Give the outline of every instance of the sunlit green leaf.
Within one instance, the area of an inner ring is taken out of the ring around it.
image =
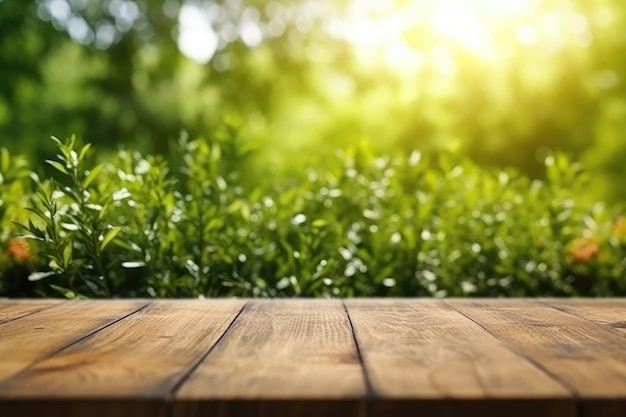
[[[65,166],[57,161],[51,160],[46,160],[46,164],[47,163],[53,167],[58,171],[64,174],[68,174],[68,172]]]
[[[87,176],[84,180],[82,185],[85,189],[89,187],[94,180],[100,175],[104,165],[98,165],[91,169],[91,170]]]
[[[63,262],[64,270],[68,268],[72,261],[73,249],[71,242],[64,248],[63,253]]]
[[[28,276],[28,280],[34,282],[55,275],[55,271],[49,271],[45,272],[36,272],[32,273]]]
[[[87,154],[87,153],[91,147],[91,145],[90,143],[86,143],[82,148],[78,156],[79,161],[80,160],[83,160]]]
[[[106,232],[103,237],[100,243],[100,250],[103,251],[114,238],[121,232],[121,228],[117,227]]]

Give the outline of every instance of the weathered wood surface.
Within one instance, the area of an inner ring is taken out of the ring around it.
[[[547,302],[532,302],[521,300],[501,300],[488,301],[456,300],[447,301],[448,305],[469,317],[497,338],[508,344],[511,349],[525,357],[572,392],[578,399],[580,413],[585,416],[610,417],[622,417],[626,415],[626,333],[564,311],[564,301],[555,302],[558,308]],[[607,303],[606,309],[614,309],[614,313],[604,313],[616,317],[626,317],[626,306],[620,307],[615,303]],[[579,311],[576,306],[580,301],[572,301],[570,311]],[[599,304],[593,310],[598,314]]]
[[[613,299],[609,300],[603,299],[547,299],[545,300],[540,300],[551,306],[563,311],[595,322],[601,324],[626,332],[626,299]]]
[[[392,299],[339,300],[136,300],[110,301],[0,300],[0,416],[155,416],[166,417],[313,416],[443,416],[626,417],[626,299],[589,300],[454,299],[450,300]]]
[[[73,301],[60,304],[0,325],[0,382],[21,372],[45,358],[61,351],[68,346],[126,316],[135,312],[147,304],[147,302],[131,300],[127,301],[99,301],[87,302]],[[0,395],[5,391],[0,388]]]
[[[345,308],[340,300],[303,301],[299,300],[251,301],[228,333],[182,387],[177,394],[176,416],[248,416],[252,415],[275,416],[323,415],[350,416],[362,415],[366,390],[358,354]]]
[[[516,416],[574,416],[575,402],[567,390],[527,360],[512,351],[478,325],[436,300],[349,300],[347,304],[365,366],[371,381],[373,391],[377,398],[374,416],[412,416],[418,408],[428,415],[455,416],[467,414],[480,415],[498,410],[497,415]],[[446,397],[452,401],[437,401]]]
[[[0,300],[0,324],[26,316],[53,306],[63,301],[62,300],[54,299],[44,299],[40,300]]]
[[[69,397],[85,401],[80,411],[72,414],[71,410],[59,410],[65,416],[82,415],[97,416],[101,415],[130,416],[142,415],[165,416],[164,402],[174,388],[191,370],[223,334],[244,305],[243,301],[216,301],[208,303],[197,300],[181,301],[161,301],[156,301],[122,321],[72,345],[55,355],[40,361],[19,375],[0,384],[0,397],[15,400],[11,415],[31,413],[31,400],[41,398],[52,399]],[[93,401],[94,393],[106,399],[106,411],[102,414],[103,402]],[[127,406],[131,401],[133,405],[131,414]]]

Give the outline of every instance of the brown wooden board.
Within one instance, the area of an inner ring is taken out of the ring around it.
[[[346,302],[359,347],[374,395],[373,416],[479,416],[483,417],[542,416],[566,417],[575,415],[575,404],[568,391],[532,364],[512,351],[482,328],[437,300],[379,299],[373,300],[350,300]]]
[[[235,300],[205,301],[200,300],[174,301],[153,301],[148,307],[105,329],[36,364],[25,372],[0,385],[0,397],[10,401],[0,402],[0,415],[25,415],[88,416],[92,417],[117,416],[141,417],[165,416],[167,412],[167,401],[176,386],[223,334],[243,307],[245,301]]]
[[[56,352],[88,335],[145,306],[148,302],[131,300],[119,301],[107,301],[69,301],[24,317],[0,325],[0,384],[5,380],[23,371],[36,362]]]
[[[278,417],[285,416],[338,416],[347,417],[364,415],[366,388],[350,325],[342,303],[338,300],[274,300],[250,302],[225,336],[177,392],[174,415],[178,417],[209,416],[213,417],[256,416]]]
[[[331,416],[481,416],[503,416],[626,417],[626,335],[623,324],[626,299],[592,300],[451,299],[446,301],[413,299],[362,299],[345,301],[330,300],[205,300],[134,300],[68,301],[28,300],[0,300],[0,309],[9,320],[0,324],[0,416],[126,416],[130,417]]]
[[[532,300],[503,300],[451,300],[446,303],[477,322],[495,336],[509,345],[567,386],[578,397],[580,417],[623,417],[626,413],[626,335],[614,330]]]
[[[622,332],[626,332],[626,299],[540,299],[539,301],[565,312],[605,325],[618,330]]]
[[[23,300],[25,299],[0,299],[0,324],[8,322],[34,313],[56,305],[64,301],[59,299]]]

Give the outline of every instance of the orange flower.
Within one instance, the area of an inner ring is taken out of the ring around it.
[[[582,237],[577,239],[572,243],[570,252],[573,258],[574,262],[580,263],[582,262],[586,262],[598,256],[600,252],[600,247],[598,243],[595,238],[589,237]]]
[[[15,261],[19,263],[27,263],[33,261],[34,257],[27,242],[23,239],[19,238],[11,238],[8,242],[6,252],[9,257]]]
[[[619,217],[614,223],[612,229],[612,236],[616,237],[620,239],[626,239],[626,217]]]

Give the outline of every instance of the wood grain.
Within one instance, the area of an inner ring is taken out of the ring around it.
[[[563,311],[581,317],[612,328],[622,332],[626,332],[626,299],[541,299],[538,301]]]
[[[624,417],[626,407],[626,335],[579,317],[574,316],[537,302],[524,300],[452,300],[446,302],[455,309],[470,317],[494,335],[508,344],[569,387],[577,395],[580,404],[579,416],[608,417]]]
[[[127,300],[123,301],[69,301],[7,323],[0,325],[0,383],[14,375],[25,370],[34,363],[123,317],[136,311],[146,305],[146,301]]]
[[[18,417],[37,416],[208,417],[409,416],[546,417],[622,417],[626,415],[626,337],[625,328],[626,299],[580,300],[465,299],[439,300],[404,299],[341,300],[154,300],[102,300],[98,301],[0,300],[0,310],[8,320],[0,324],[0,416]]]
[[[363,359],[375,396],[373,416],[412,416],[418,413],[429,416],[565,416],[575,416],[575,403],[567,390],[470,320],[436,300],[350,300],[346,302]]]
[[[181,387],[176,395],[175,416],[181,417],[202,416],[224,417],[233,416],[363,416],[366,390],[362,372],[348,319],[340,300],[275,300],[250,302],[222,340]]]
[[[0,299],[0,324],[20,318],[59,304],[66,300],[54,299],[29,300],[19,299],[21,300],[13,299]]]
[[[91,417],[108,416],[165,416],[167,411],[167,401],[173,389],[223,334],[246,302],[239,300],[226,300],[206,302],[201,300],[173,301],[160,300],[152,302],[147,308],[75,344],[54,356],[41,361],[22,374],[0,385],[0,397],[12,399],[10,415],[21,414],[26,415],[33,412],[33,399],[42,398],[57,409],[60,416],[76,416],[87,415]],[[39,412],[50,415],[50,408]],[[74,409],[79,402],[82,407]]]

